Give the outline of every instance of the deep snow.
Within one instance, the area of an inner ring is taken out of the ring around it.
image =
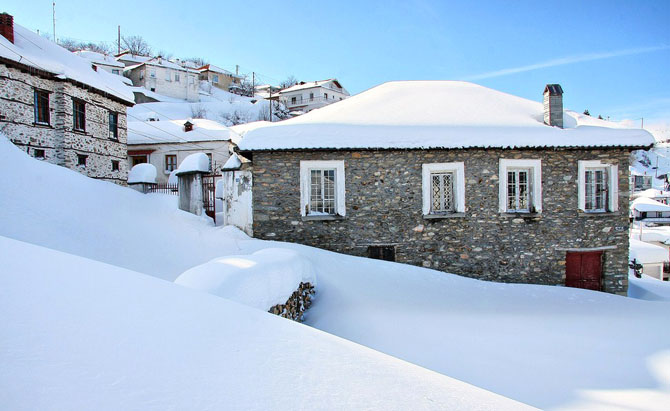
[[[417,267],[347,256],[294,244],[253,240],[233,228],[216,228],[208,221],[176,210],[176,200],[163,195],[144,195],[112,184],[88,179],[72,171],[31,159],[8,142],[0,138],[0,163],[7,172],[0,175],[0,234],[124,267],[173,281],[184,270],[220,256],[248,254],[269,247],[290,248],[311,261],[316,270],[318,285],[315,302],[304,317],[309,325],[438,372],[541,408],[590,406],[662,409],[670,402],[670,329],[667,325],[670,305],[667,301],[647,301],[582,290],[545,286],[501,284],[474,280]]]

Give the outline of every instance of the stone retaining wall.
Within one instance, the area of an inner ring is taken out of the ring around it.
[[[628,254],[628,177],[629,151],[625,149],[576,150],[566,149],[529,150],[469,149],[465,150],[406,150],[258,152],[253,153],[253,232],[257,238],[300,243],[354,255],[366,256],[369,245],[390,245],[395,247],[396,261],[487,280],[543,284],[565,284],[566,249],[615,246],[604,253],[603,290],[612,293],[625,293],[627,289]],[[345,160],[346,218],[334,221],[302,221],[300,211],[300,160]],[[536,218],[519,218],[499,213],[498,188],[499,158],[542,159],[543,212]],[[466,211],[464,217],[433,220],[424,219],[422,211],[422,163],[465,162],[465,195]],[[578,160],[600,160],[619,166],[619,212],[591,215],[578,211]]]
[[[279,304],[272,307],[269,311],[270,313],[299,322],[303,322],[303,314],[306,309],[310,307],[312,296],[315,292],[313,285],[309,283],[300,283],[298,289],[291,296],[285,304]]]

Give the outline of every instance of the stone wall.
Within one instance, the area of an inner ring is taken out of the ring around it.
[[[470,149],[466,150],[412,150],[316,152],[254,152],[253,157],[253,186],[254,233],[257,238],[294,242],[365,257],[369,245],[390,245],[395,247],[397,261],[486,280],[543,284],[565,284],[565,250],[613,246],[617,249],[604,251],[603,289],[612,293],[625,293],[627,289],[628,239],[628,149],[578,150],[532,150]],[[300,214],[299,165],[301,160],[343,160],[345,164],[346,196],[346,218],[334,221],[303,221]],[[499,213],[498,194],[499,158],[542,159],[543,212],[536,218],[525,218]],[[465,216],[461,218],[424,219],[422,211],[422,163],[465,162]],[[619,212],[594,215],[578,211],[578,160],[602,160],[619,166]]]
[[[287,301],[286,304],[279,304],[272,307],[268,312],[286,318],[296,321],[301,322],[303,321],[303,315],[305,310],[310,307],[312,296],[315,293],[313,285],[309,283],[300,283],[298,290],[295,291]]]
[[[90,177],[114,182],[120,184],[126,184],[128,171],[126,137],[126,105],[68,82],[44,78],[33,74],[0,64],[0,130],[10,138],[14,143],[32,156],[36,154],[35,150],[44,150],[46,161],[72,169]],[[34,110],[34,88],[50,91],[50,125],[36,125]],[[85,132],[73,131],[73,97],[86,102]],[[118,113],[118,139],[114,140],[109,137],[109,111]],[[87,155],[86,166],[78,166],[77,154]],[[112,160],[119,162],[119,171],[112,171]]]

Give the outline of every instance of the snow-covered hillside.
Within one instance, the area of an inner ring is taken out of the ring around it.
[[[33,160],[5,140],[0,138],[0,162],[8,172],[0,174],[0,235],[63,251],[170,280],[190,268],[220,256],[249,254],[265,248],[290,248],[311,262],[317,272],[317,295],[306,315],[306,324],[382,352],[540,408],[585,407],[663,409],[670,401],[670,327],[666,327],[670,304],[666,301],[648,301],[568,288],[484,282],[417,267],[342,255],[295,244],[254,240],[234,229],[214,227],[211,222],[176,210],[175,198],[158,195],[143,195],[116,185],[86,178],[70,170]],[[3,353],[31,372],[52,371],[39,368],[40,353],[49,352],[49,364],[73,364],[73,374],[95,379],[84,361],[91,358],[87,350],[81,363],[75,361],[77,348],[58,343],[55,352],[39,341],[62,341],[60,328],[95,342],[112,337],[88,318],[73,314],[99,300],[102,305],[87,309],[120,335],[118,348],[104,352],[122,363],[139,355],[139,369],[176,353],[187,353],[186,360],[174,366],[187,377],[185,382],[171,373],[147,382],[150,397],[161,382],[174,387],[173,376],[190,388],[199,383],[206,387],[209,374],[225,364],[223,358],[214,356],[213,345],[223,351],[240,349],[236,342],[218,346],[225,332],[228,316],[249,318],[257,334],[240,325],[243,338],[262,339],[266,332],[264,323],[240,310],[225,315],[223,305],[214,307],[214,296],[190,290],[178,297],[176,285],[164,284],[165,292],[124,277],[116,284],[110,272],[99,285],[95,280],[98,269],[78,259],[61,270],[48,271],[40,261],[58,260],[55,254],[30,259],[5,245],[2,256],[3,276],[26,271],[24,284],[18,276],[7,279],[5,295],[19,295],[18,299],[0,299],[18,319],[12,322],[12,333],[2,334]],[[358,388],[326,389],[331,374],[314,384],[311,373],[295,378],[327,398],[326,409],[349,389],[356,394],[368,384],[376,391],[377,369],[371,368],[367,384],[358,380]],[[103,363],[98,391],[141,385],[141,381],[121,373],[111,361]],[[252,361],[247,370],[275,369],[266,347],[255,352],[267,362]],[[58,330],[49,328],[46,320],[32,317],[46,313],[72,318],[56,322]],[[156,353],[135,347],[134,330],[140,326],[138,341],[159,346]],[[54,394],[61,387],[57,380],[37,380],[36,386],[53,381],[42,392]],[[32,377],[23,373],[15,392],[28,392]],[[172,335],[195,335],[194,340],[173,342],[163,347]],[[631,279],[635,287],[651,290],[656,300],[665,293]],[[354,357],[343,356],[342,362],[357,370]],[[67,303],[51,304],[62,296],[74,308],[67,312]],[[201,379],[189,367],[205,367]],[[206,398],[204,391],[195,391],[196,402]],[[293,363],[280,356],[278,362],[289,368]],[[325,357],[334,356],[331,351],[314,348]],[[432,407],[421,401],[407,408]],[[105,294],[120,301],[118,307],[109,302]],[[23,328],[23,339],[10,338]],[[10,395],[0,387],[0,401]],[[652,294],[636,291],[635,296],[646,298]],[[59,282],[62,271],[71,277]],[[170,371],[160,366],[154,374]],[[388,403],[369,406],[387,408]],[[114,317],[113,310],[124,314]],[[136,398],[147,399],[138,392]]]
[[[200,102],[191,102],[158,96],[153,96],[161,101],[157,102],[138,104],[127,110],[129,121],[145,121],[149,119],[168,120],[174,120],[192,118],[203,118],[219,122],[227,126],[252,122],[262,120],[269,120],[269,101],[259,97],[252,98],[238,95],[213,87],[207,82],[203,81],[200,85]],[[275,117],[275,121],[280,120]]]

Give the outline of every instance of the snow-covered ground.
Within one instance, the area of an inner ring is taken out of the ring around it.
[[[211,222],[176,210],[176,198],[159,195],[145,195],[30,158],[0,137],[0,163],[7,172],[0,174],[0,235],[118,266],[171,281],[189,268],[226,255],[246,255],[269,247],[294,249],[315,267],[318,285],[316,298],[305,316],[307,325],[462,381],[540,408],[663,409],[670,403],[670,302],[664,301],[668,283],[631,280],[631,298],[568,288],[484,282],[417,267],[343,255],[294,244],[253,240],[233,228],[216,228]],[[8,373],[1,374],[0,401],[25,395],[36,407],[52,397],[75,402],[77,384],[102,401],[127,394],[123,404],[180,408],[180,393],[199,404],[224,404],[217,391],[232,379],[224,371],[228,365],[241,383],[231,382],[233,389],[258,387],[259,404],[280,408],[444,408],[470,408],[479,402],[477,393],[471,403],[430,402],[441,388],[426,370],[408,372],[406,379],[396,380],[390,357],[375,353],[386,366],[335,352],[314,339],[305,344],[276,323],[322,336],[327,334],[236,305],[226,300],[94,262],[49,251],[23,251],[4,242],[0,254],[3,264],[0,315],[5,315],[1,335],[3,364],[11,364],[11,371],[26,369],[8,386]],[[294,363],[290,346],[295,346],[316,369],[335,367],[333,373],[312,374]],[[286,383],[302,385],[297,393],[310,392],[310,403],[282,398],[272,403],[271,392],[293,393]],[[287,372],[285,380],[258,377],[266,368],[271,376]],[[482,408],[507,406],[488,402],[482,393]],[[233,394],[229,408],[242,407]],[[394,402],[403,395],[408,395],[408,402]],[[39,261],[52,261],[52,271]],[[341,345],[351,344],[327,335]],[[138,363],[127,370],[129,360]],[[58,320],[51,325],[50,313]],[[33,386],[42,387],[36,396]],[[227,356],[232,351],[241,358]]]
[[[237,95],[211,86],[206,82],[201,82],[200,102],[189,102],[157,96],[161,101],[157,102],[138,104],[127,110],[129,121],[145,121],[149,119],[157,119],[161,121],[186,119],[191,118],[202,118],[219,122],[227,126],[269,119],[269,101],[259,97],[254,98]]]

